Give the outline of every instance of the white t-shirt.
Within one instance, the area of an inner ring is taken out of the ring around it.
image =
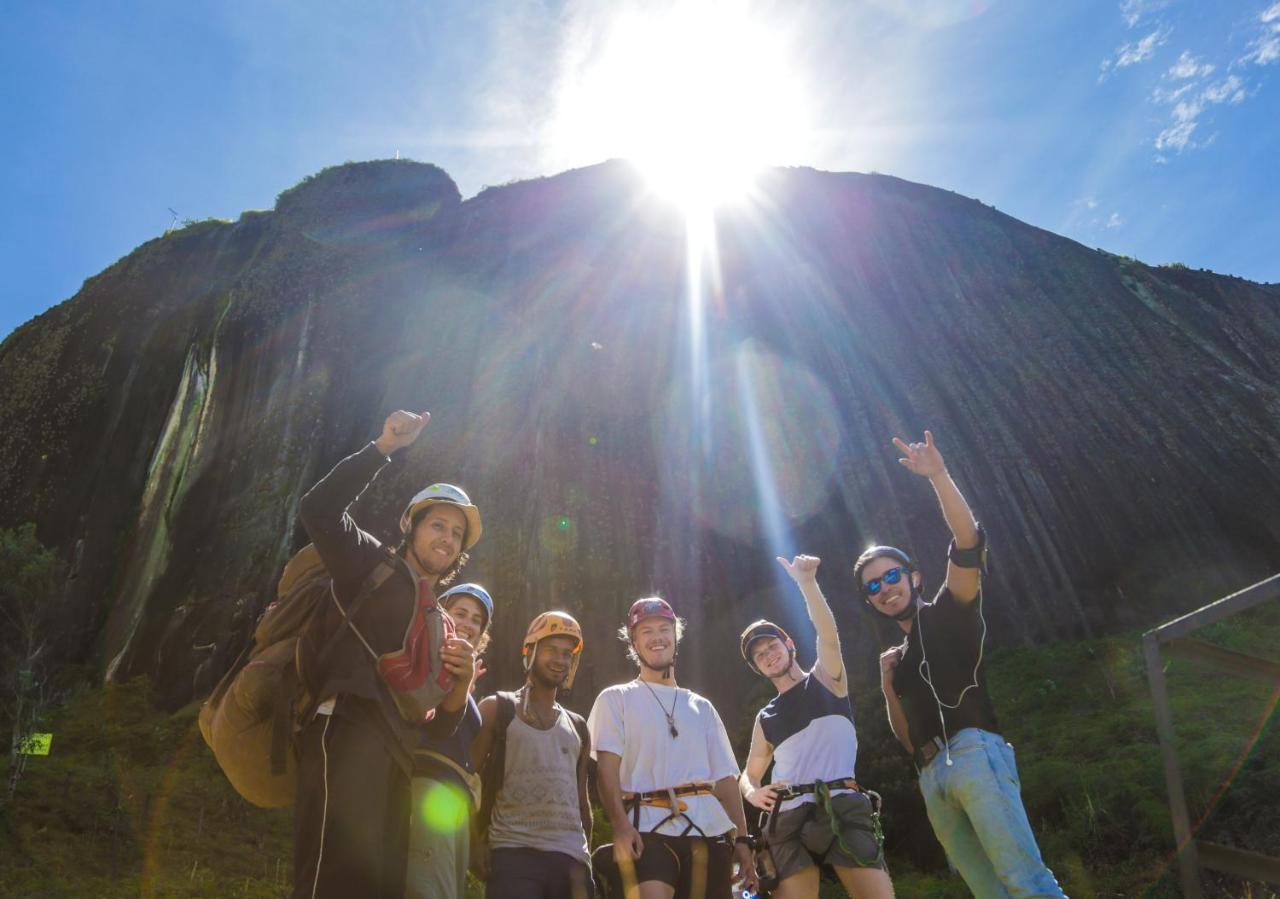
[[[647,792],[693,783],[711,784],[725,777],[737,777],[740,771],[721,720],[711,702],[687,689],[644,683],[638,680],[609,687],[598,695],[588,720],[594,759],[603,751],[620,755],[620,788],[625,792]],[[717,798],[711,794],[679,797],[688,807],[685,813],[707,836],[717,836],[734,827]],[[652,831],[669,813],[669,809],[641,806],[639,831]],[[657,832],[678,836],[689,823],[679,816],[663,825]],[[665,712],[674,709],[674,723],[679,736],[672,738]]]

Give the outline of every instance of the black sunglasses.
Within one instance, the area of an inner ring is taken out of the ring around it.
[[[870,596],[875,596],[881,591],[882,583],[886,585],[895,585],[899,583],[907,569],[903,567],[894,567],[885,571],[880,577],[874,578],[866,582],[863,586],[865,593]]]

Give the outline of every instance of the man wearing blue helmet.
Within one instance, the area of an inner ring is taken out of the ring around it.
[[[424,728],[414,759],[411,829],[406,890],[407,899],[430,899],[464,896],[470,851],[471,819],[479,804],[479,776],[472,766],[470,748],[483,723],[474,697],[468,696],[462,719],[452,736],[433,736]],[[487,648],[494,609],[493,599],[484,587],[473,582],[452,587],[440,595],[439,602],[453,621],[458,636],[469,642],[479,656]],[[477,679],[484,669],[477,665]]]
[[[931,602],[921,596],[922,576],[909,555],[893,546],[872,546],[857,559],[853,571],[866,603],[877,613],[893,620],[906,639],[881,655],[881,683],[893,734],[915,760],[928,817],[949,858],[976,896],[1062,897],[1063,892],[1042,858],[1021,800],[1020,784],[1012,746],[1001,736],[982,668],[986,627],[982,609],[982,577],[986,556],[986,539],[969,506],[952,479],[929,430],[923,442],[909,443],[895,437],[893,443],[903,455],[898,461],[909,471],[930,481],[953,539],[949,548],[946,581]]]

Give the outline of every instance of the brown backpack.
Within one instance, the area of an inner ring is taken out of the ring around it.
[[[294,802],[297,763],[293,735],[324,697],[312,695],[330,654],[349,629],[367,649],[375,666],[380,658],[357,629],[352,619],[361,605],[403,562],[391,554],[370,573],[349,609],[343,609],[332,590],[332,581],[315,547],[309,544],[289,560],[278,583],[276,601],[267,607],[257,625],[252,640],[200,709],[199,724],[203,736],[236,791],[254,805],[270,808],[291,806]],[[344,620],[331,634],[323,634],[325,613],[330,604],[336,605]],[[443,639],[437,639],[429,647],[433,658],[438,658]],[[440,634],[439,627],[430,629],[432,634]]]

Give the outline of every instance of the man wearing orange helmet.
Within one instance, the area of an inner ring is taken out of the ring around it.
[[[601,801],[613,827],[614,843],[597,851],[596,858],[613,895],[651,899],[725,897],[730,893],[735,859],[746,891],[754,890],[755,872],[737,780],[738,766],[721,719],[709,700],[676,684],[674,664],[684,625],[664,599],[652,597],[635,601],[619,634],[640,671],[636,680],[610,687],[599,693],[589,719]]]
[[[570,689],[580,660],[583,641],[579,624],[568,612],[554,611],[541,613],[529,625],[523,644],[526,684],[514,693],[499,692],[480,702],[481,729],[471,748],[474,769],[483,772],[482,802],[472,854],[474,869],[486,882],[486,898],[495,899],[590,899],[593,894],[588,839],[593,821],[587,786],[589,740],[585,720],[557,703],[559,689]]]

